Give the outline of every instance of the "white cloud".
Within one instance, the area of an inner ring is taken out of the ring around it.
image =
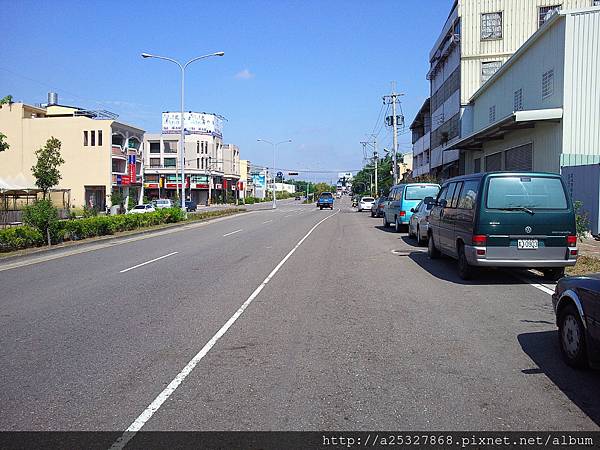
[[[250,69],[244,68],[246,69],[244,69],[236,74],[234,78],[246,80],[252,78],[256,75],[248,70]]]

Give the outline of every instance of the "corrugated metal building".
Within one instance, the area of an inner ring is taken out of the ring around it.
[[[560,9],[584,8],[600,4],[599,0],[456,0],[444,25],[429,55],[430,70],[426,77],[430,82],[430,128],[427,132],[422,128],[424,111],[420,111],[413,125],[413,175],[417,176],[429,173],[443,177],[458,174],[459,151],[452,149],[452,145],[468,134],[471,121],[470,110],[464,109],[470,98],[510,57],[525,41]]]
[[[534,170],[560,172],[560,166],[600,163],[600,6],[591,8],[562,11],[554,16],[527,41],[471,98],[466,110],[463,128],[467,131],[463,137],[449,148],[460,150],[460,173],[498,170]]]

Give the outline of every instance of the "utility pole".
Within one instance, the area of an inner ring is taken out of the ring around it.
[[[398,168],[397,161],[398,141],[397,137],[398,133],[398,124],[404,124],[404,119],[403,115],[397,115],[396,105],[400,103],[399,97],[405,95],[401,93],[396,93],[396,89],[395,82],[392,82],[392,91],[390,95],[382,96],[384,104],[392,104],[392,116],[387,118],[386,119],[387,125],[393,127],[393,183],[395,186],[398,182]]]
[[[373,157],[375,172],[374,178],[375,190],[375,195],[379,194],[378,193],[378,161],[377,140],[377,136],[374,134],[372,134],[373,141],[363,141],[359,142],[363,145],[363,151],[366,156],[366,149],[367,145],[373,147]]]

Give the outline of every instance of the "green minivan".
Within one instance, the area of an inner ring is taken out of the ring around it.
[[[450,179],[443,184],[430,213],[428,236],[428,253],[430,258],[437,258],[442,253],[457,259],[459,275],[463,280],[472,277],[474,266],[534,268],[542,271],[547,279],[556,280],[564,275],[564,267],[575,265],[578,256],[574,209],[560,174],[537,172],[489,172],[466,175]]]

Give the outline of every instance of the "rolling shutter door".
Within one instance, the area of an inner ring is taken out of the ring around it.
[[[516,171],[518,170],[529,171],[533,170],[532,157],[532,144],[527,144],[522,146],[521,146],[505,151],[505,170],[511,170]]]
[[[498,171],[502,170],[502,153],[498,153],[487,156],[485,159],[485,169],[487,172],[492,171]]]

